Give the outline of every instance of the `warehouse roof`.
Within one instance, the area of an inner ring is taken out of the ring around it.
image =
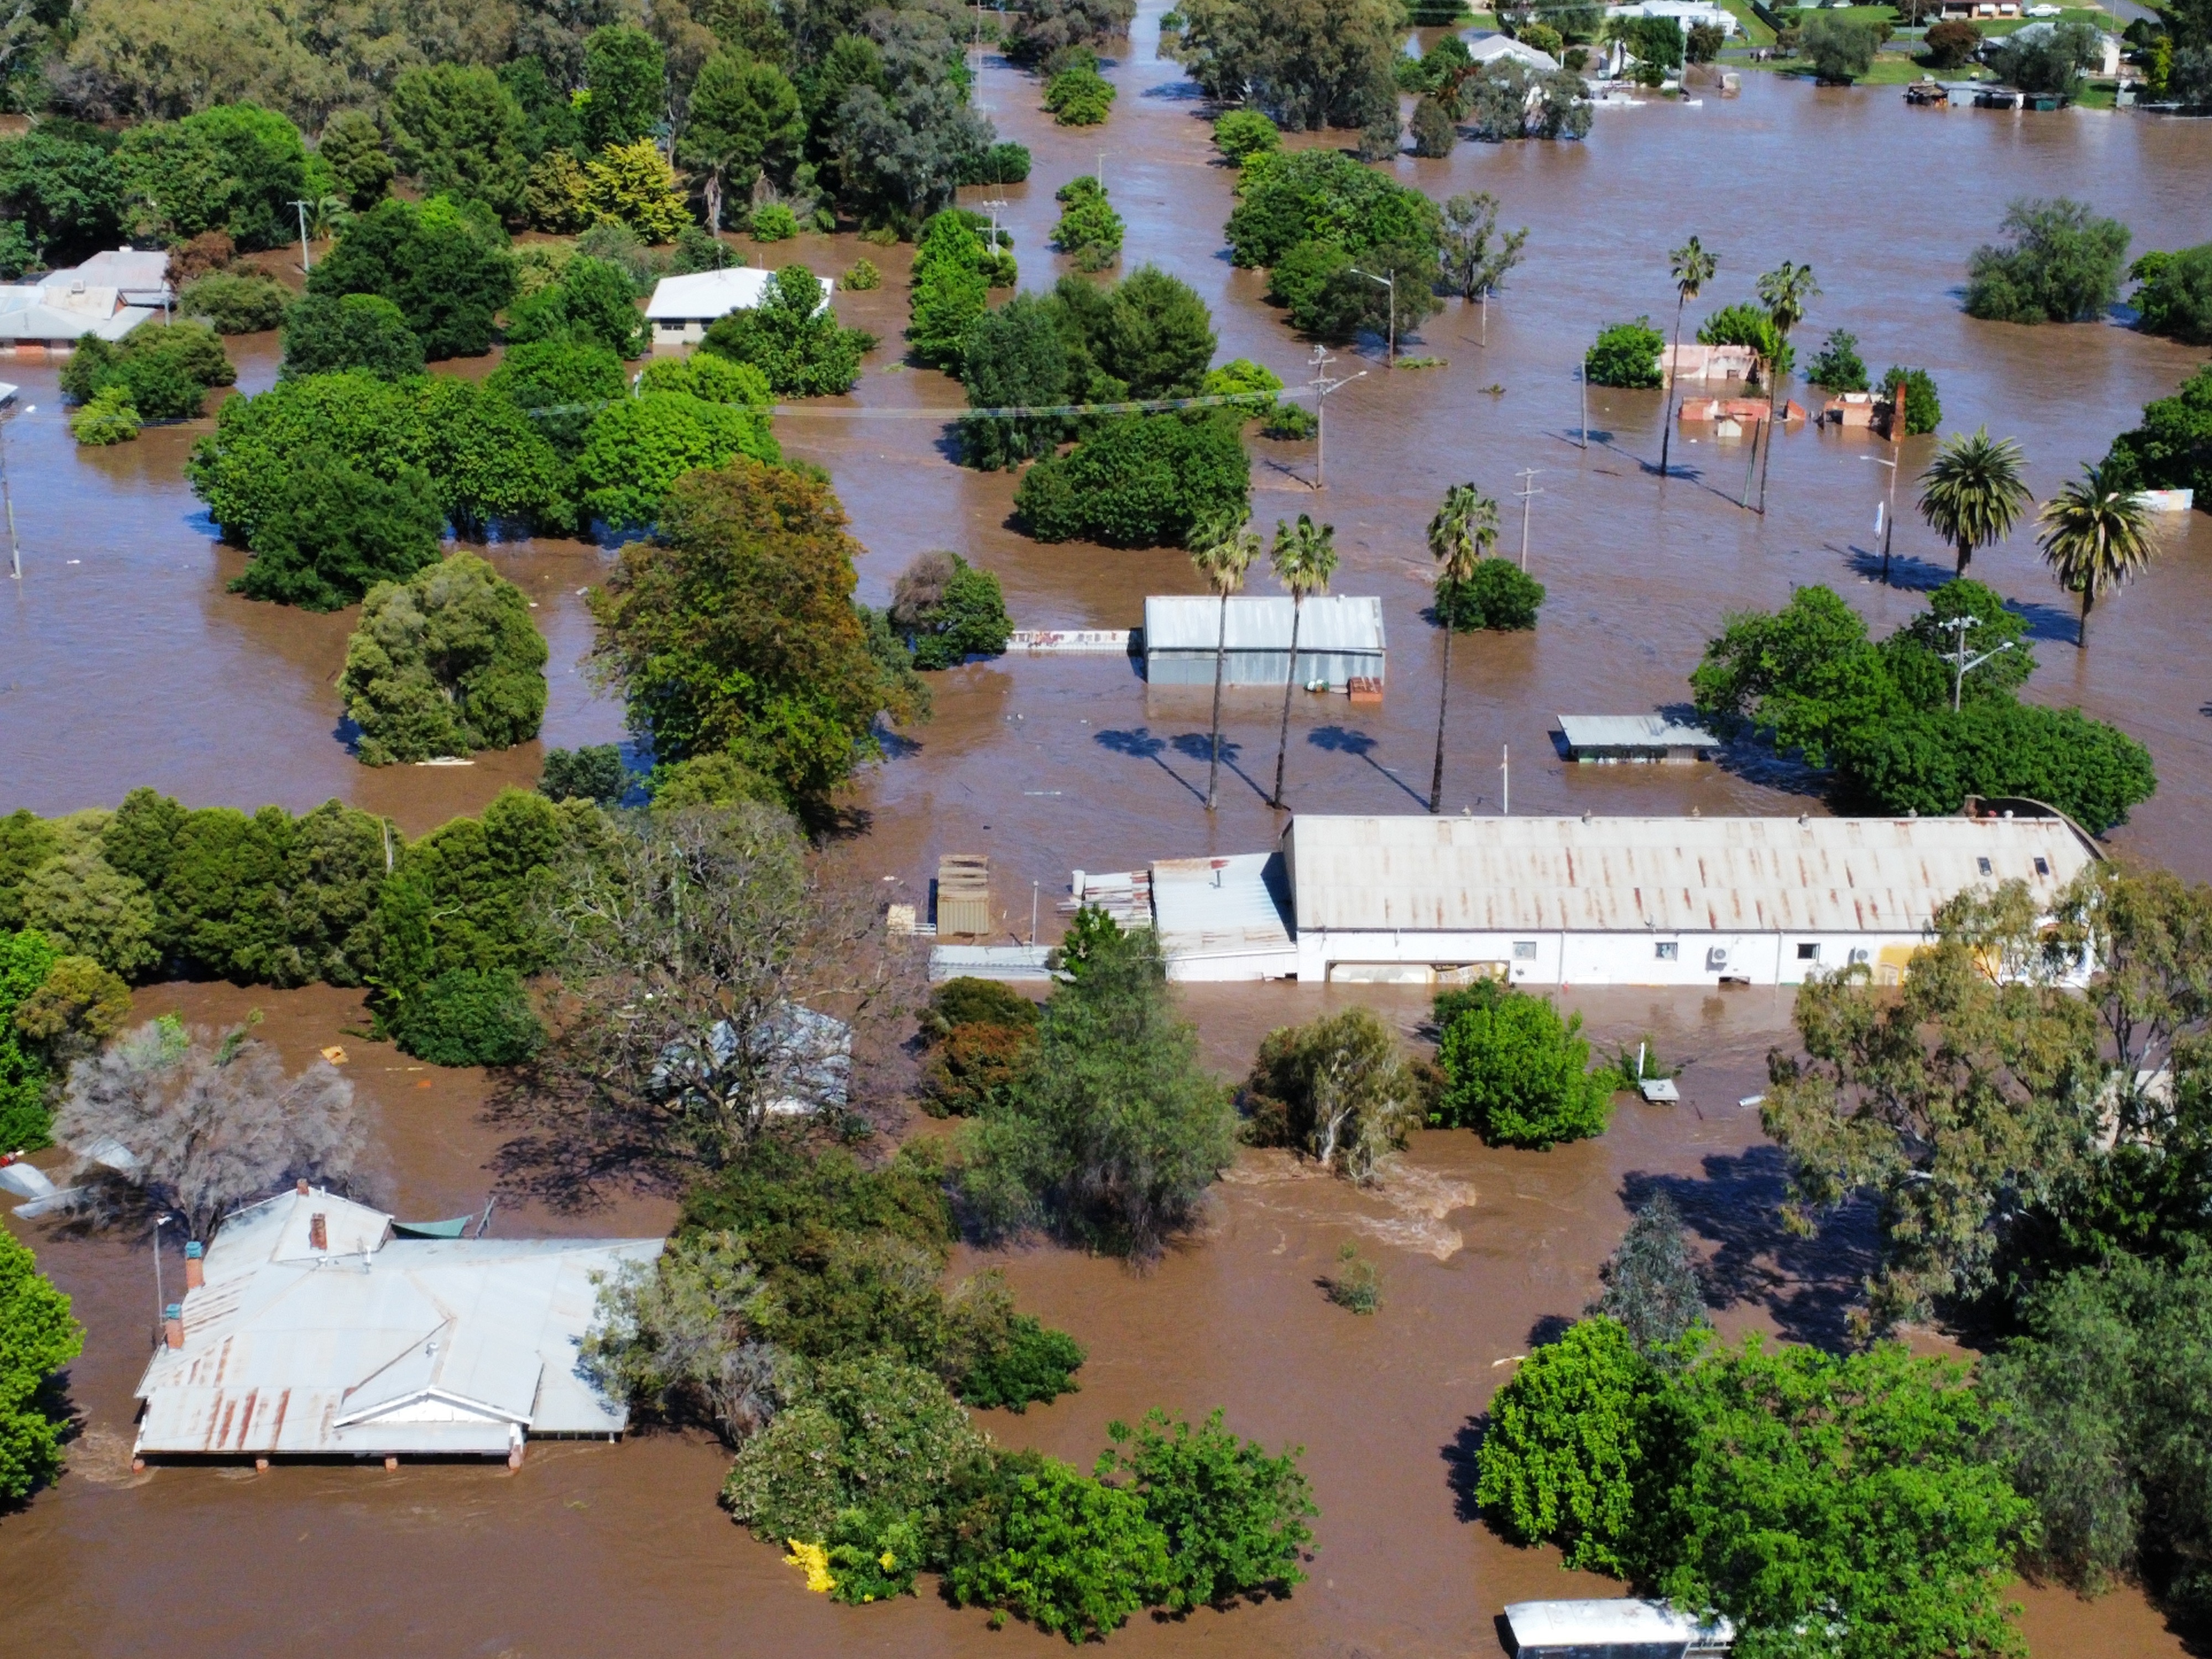
[[[1155,926],[1164,953],[1171,957],[1246,954],[1255,951],[1289,951],[1291,942],[1286,874],[1280,853],[1158,860],[1151,866],[1151,891]]]
[[[1382,652],[1384,632],[1380,597],[1325,595],[1306,599],[1297,627],[1299,652]],[[1144,642],[1146,651],[1190,651],[1212,654],[1221,639],[1224,623],[1220,600],[1210,596],[1148,596],[1146,601]],[[1227,601],[1226,647],[1229,651],[1289,651],[1294,602],[1287,597],[1238,596]]]
[[[613,1434],[626,1426],[627,1406],[607,1399],[577,1369],[577,1350],[596,1307],[594,1274],[657,1256],[663,1240],[412,1240],[392,1237],[389,1215],[325,1191],[293,1191],[239,1212],[226,1223],[205,1255],[204,1283],[183,1299],[184,1346],[158,1349],[137,1391],[146,1404],[137,1446],[141,1454],[504,1455],[526,1432]]]
[[[734,310],[758,307],[775,273],[763,269],[739,267],[659,278],[645,309],[648,319],[659,321],[712,321]],[[825,307],[834,291],[834,283],[828,278],[818,278]]]
[[[2059,817],[1803,818],[1308,817],[1297,817],[1282,835],[1298,929],[1507,931],[1921,932],[1940,906],[1962,890],[2018,878],[2047,898],[2098,856],[2084,836]]]

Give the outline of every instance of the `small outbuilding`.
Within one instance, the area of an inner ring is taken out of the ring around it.
[[[1294,603],[1290,598],[1237,596],[1228,599],[1225,622],[1220,599],[1205,596],[1151,596],[1146,600],[1143,647],[1147,681],[1154,685],[1212,685],[1218,653],[1224,656],[1223,684],[1232,686],[1283,686],[1289,677]],[[1349,693],[1356,679],[1378,696],[1384,680],[1385,635],[1380,597],[1328,595],[1306,599],[1297,619],[1297,684]]]
[[[755,267],[731,267],[725,270],[664,277],[658,282],[646,309],[656,347],[699,343],[713,322],[733,311],[754,309],[761,304],[775,272]],[[834,282],[819,277],[823,307],[828,306],[836,289]]]
[[[1705,729],[1655,714],[1631,715],[1559,715],[1557,719],[1569,759],[1581,763],[1659,762],[1691,762],[1710,759],[1722,746],[1718,738]]]
[[[1733,1650],[1734,1628],[1723,1616],[1705,1622],[1679,1611],[1663,1601],[1626,1598],[1516,1602],[1506,1606],[1504,1613],[1516,1659],[1705,1659]]]
[[[1559,68],[1558,60],[1540,49],[1503,33],[1469,32],[1462,36],[1473,62],[1482,67],[1506,59],[1518,61],[1536,70],[1548,72]]]

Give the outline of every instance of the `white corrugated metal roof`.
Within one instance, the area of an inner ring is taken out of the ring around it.
[[[626,1426],[627,1404],[605,1399],[576,1370],[577,1348],[595,1310],[594,1273],[658,1255],[662,1240],[389,1240],[389,1217],[331,1194],[287,1194],[243,1212],[223,1228],[206,1255],[206,1283],[184,1297],[184,1347],[157,1350],[137,1391],[148,1404],[138,1441],[141,1452],[246,1455],[318,1453],[388,1455],[507,1450],[511,1431],[605,1434]],[[322,1214],[332,1249],[317,1252],[307,1243],[312,1215]]]
[[[1700,1646],[1716,1645],[1732,1640],[1733,1628],[1723,1616],[1708,1625],[1678,1611],[1662,1601],[1628,1598],[1522,1601],[1505,1606],[1504,1613],[1518,1650],[1547,1652],[1556,1649],[1601,1649],[1613,1644],[1632,1645],[1671,1642],[1686,1644],[1702,1637]]]
[[[1640,749],[1659,747],[1720,747],[1720,740],[1705,728],[1673,720],[1656,714],[1631,715],[1558,715],[1556,719],[1570,748],[1577,751],[1587,749]]]
[[[1164,954],[1172,957],[1250,953],[1255,951],[1291,951],[1292,940],[1286,881],[1280,853],[1158,860],[1151,866],[1153,921]]]
[[[1382,652],[1386,638],[1379,596],[1321,595],[1305,599],[1297,629],[1300,653]],[[1148,596],[1146,601],[1144,640],[1146,651],[1172,650],[1213,653],[1222,636],[1221,600],[1212,596]],[[1226,643],[1229,651],[1289,651],[1294,602],[1288,597],[1236,596],[1227,601]]]
[[[1283,832],[1299,930],[1614,931],[1916,933],[1929,927],[1939,905],[1966,889],[2017,878],[2050,896],[2096,856],[2063,819],[1940,817],[1936,819],[1440,817],[1299,817]]]
[[[659,278],[645,310],[649,320],[711,322],[733,310],[757,308],[775,272],[763,269],[739,266],[719,270]],[[830,278],[818,278],[826,307],[836,285]]]

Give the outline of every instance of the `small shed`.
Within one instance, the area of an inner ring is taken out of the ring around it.
[[[1516,1602],[1504,1607],[1505,1618],[1518,1659],[1580,1659],[1601,1654],[1607,1659],[1694,1659],[1725,1654],[1732,1650],[1735,1631],[1724,1617],[1706,1623],[1680,1612],[1662,1601],[1631,1598]]]
[[[993,933],[988,858],[979,854],[945,854],[940,859],[935,886],[937,935],[940,938],[950,936],[984,937]]]
[[[1655,714],[1557,716],[1570,759],[1585,763],[1653,762],[1686,762],[1710,759],[1722,745],[1718,738],[1705,729]]]
[[[733,311],[757,308],[776,273],[756,267],[731,267],[724,270],[660,278],[645,309],[657,347],[698,343],[713,322]],[[828,306],[836,286],[831,279],[819,277],[823,307]]]
[[[1151,596],[1146,600],[1144,647],[1146,678],[1154,685],[1212,685],[1218,650],[1224,656],[1223,683],[1233,686],[1282,686],[1288,677],[1294,602],[1287,597],[1231,597],[1227,602],[1225,624],[1220,599],[1205,596]],[[1370,682],[1378,693],[1384,680],[1385,637],[1379,596],[1319,596],[1306,599],[1297,620],[1297,684],[1348,693],[1355,679]]]

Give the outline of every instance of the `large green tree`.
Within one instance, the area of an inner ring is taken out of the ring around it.
[[[82,1351],[84,1330],[73,1316],[70,1299],[39,1272],[31,1251],[11,1235],[0,1232],[0,1498],[20,1501],[60,1471],[65,1416],[48,1390],[52,1377]]]
[[[386,480],[327,447],[317,447],[290,454],[270,509],[255,522],[250,561],[230,588],[252,599],[329,611],[356,602],[378,583],[404,580],[437,562],[445,520],[430,476],[419,467],[403,467]]]
[[[390,199],[355,220],[307,281],[310,295],[379,295],[398,305],[431,360],[484,354],[493,341],[495,316],[515,295],[516,274],[513,258],[498,242],[496,226],[489,229],[453,201],[441,197],[421,205]]]
[[[678,157],[702,172],[709,230],[720,232],[726,191],[746,197],[765,167],[782,175],[795,163],[806,131],[798,93],[780,69],[734,52],[720,52],[707,59],[691,88],[686,122],[678,143]]]
[[[2013,240],[2006,246],[1984,245],[1969,258],[1966,310],[1969,315],[1988,320],[2022,323],[2085,321],[2100,313],[2117,299],[2130,235],[2127,227],[2115,220],[2097,217],[2087,203],[2063,198],[2045,200],[2021,198],[2009,204],[2001,227]]]
[[[1180,9],[1186,20],[1177,53],[1207,94],[1223,102],[1249,101],[1293,131],[1321,127],[1361,128],[1373,125],[1379,113],[1395,117],[1397,96],[1392,66],[1398,52],[1402,13],[1385,0],[1188,0]]]
[[[823,292],[821,282],[808,267],[795,264],[780,269],[757,307],[729,313],[709,326],[702,349],[759,369],[773,395],[786,397],[834,396],[849,392],[860,375],[862,361],[878,342],[865,330],[842,326]]]
[[[418,179],[427,191],[483,202],[503,219],[520,216],[527,166],[522,147],[523,118],[513,95],[490,69],[447,63],[406,70],[394,80],[384,112],[393,156],[399,168]]]
[[[349,715],[359,729],[358,756],[368,766],[420,761],[513,746],[537,737],[545,703],[547,646],[531,619],[526,595],[479,556],[462,550],[400,582],[382,582],[371,590],[349,646],[338,687]]]

